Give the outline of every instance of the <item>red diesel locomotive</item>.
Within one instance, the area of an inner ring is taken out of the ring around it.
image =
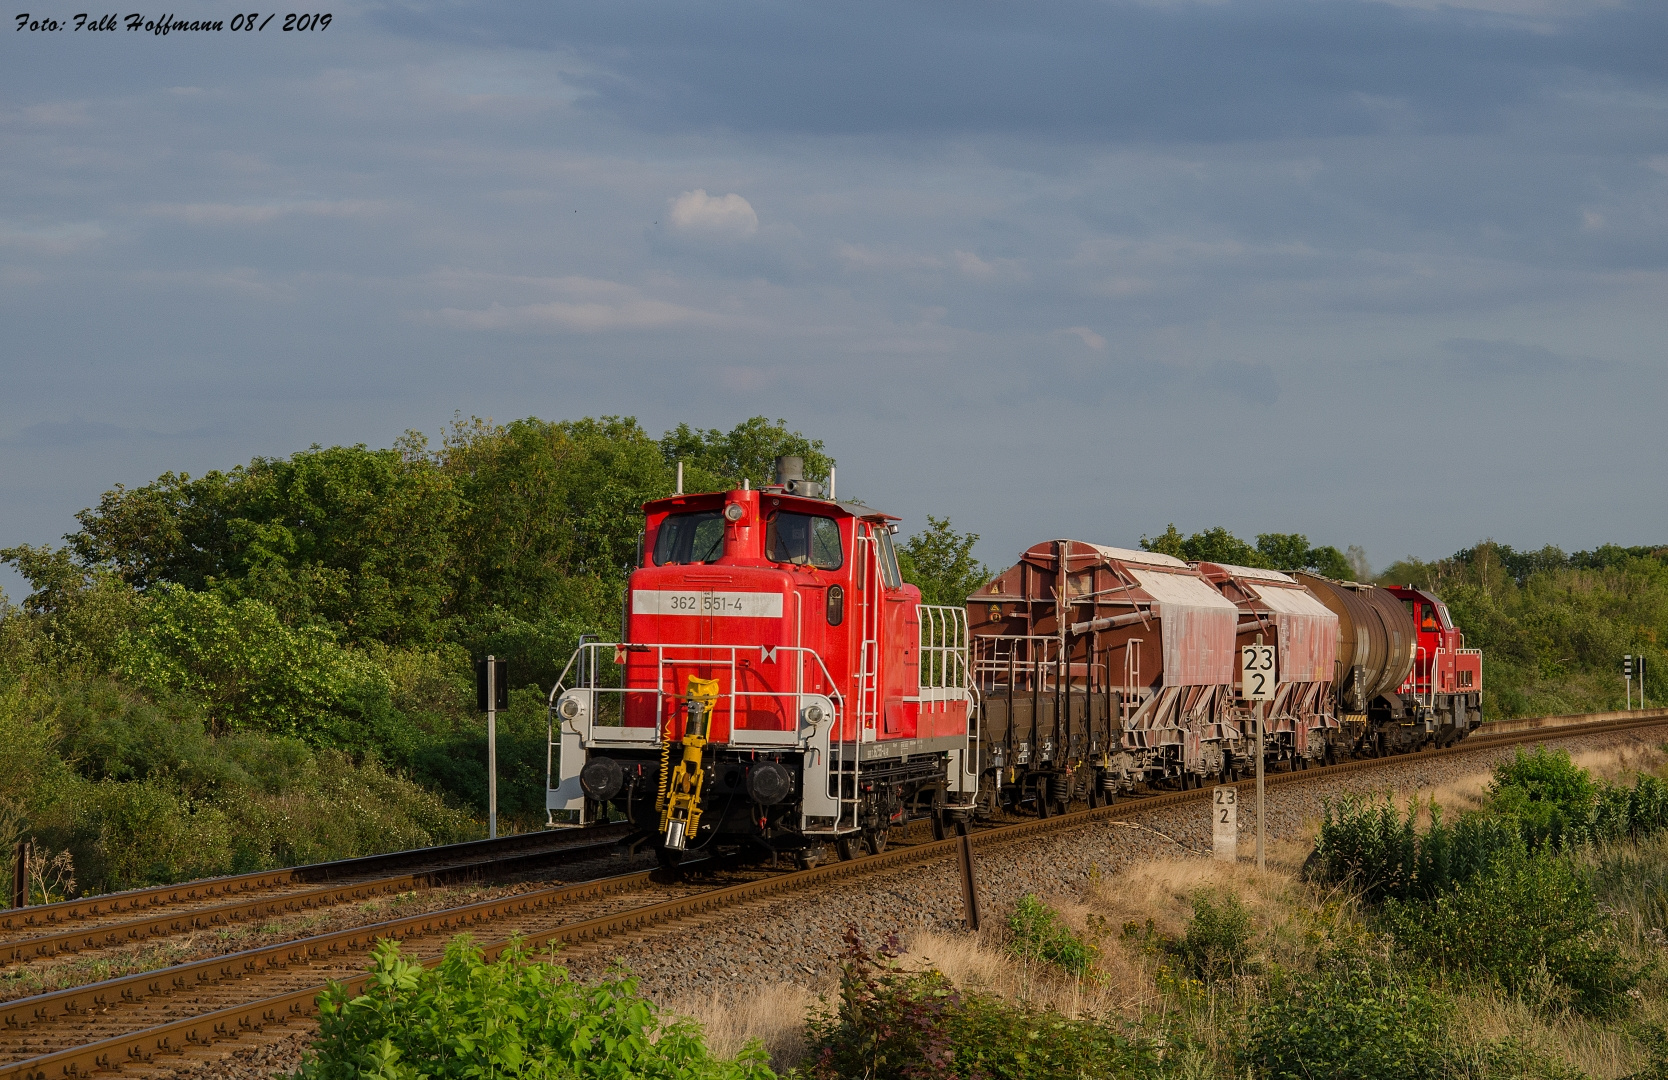
[[[1266,712],[1265,758],[1295,768],[1344,754],[1395,752],[1460,739],[1480,722],[1481,656],[1467,649],[1440,600],[1417,590],[1373,587],[1064,540],[1035,545],[960,607],[928,606],[898,572],[892,517],[862,505],[838,502],[785,457],[773,485],[648,502],[640,566],[630,577],[620,643],[582,642],[553,693],[547,807],[570,825],[625,818],[671,864],[691,853],[750,848],[812,862],[828,843],[849,859],[858,844],[878,853],[895,827],[926,818],[936,831],[1002,810],[1043,814],[1154,785],[1191,787],[1213,777],[1232,778],[1255,763],[1252,713],[1239,691],[1239,647],[1260,639],[1277,645],[1277,695]]]
[[[657,839],[664,859],[675,862],[687,852],[746,845],[809,859],[827,841],[849,857],[855,841],[878,853],[893,827],[927,816],[939,825],[971,814],[977,778],[964,609],[922,604],[919,590],[902,580],[893,543],[894,518],[867,507],[824,499],[820,484],[804,479],[799,458],[779,461],[778,483],[758,489],[671,497],[647,503],[642,565],[630,576],[621,643],[582,643],[552,697],[554,770],[546,805],[579,824],[605,819],[610,808]]]

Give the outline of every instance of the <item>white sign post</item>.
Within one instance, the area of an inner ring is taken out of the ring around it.
[[[1213,849],[1215,858],[1220,861],[1234,862],[1237,858],[1238,827],[1237,822],[1237,788],[1230,785],[1214,787],[1211,805]]]
[[[1265,855],[1264,702],[1274,700],[1276,687],[1275,646],[1263,645],[1260,633],[1256,644],[1242,648],[1242,699],[1253,701],[1256,732],[1256,770],[1257,816],[1256,860],[1258,871],[1265,870]]]

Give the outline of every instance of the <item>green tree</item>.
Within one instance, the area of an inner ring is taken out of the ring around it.
[[[1309,570],[1329,578],[1346,581],[1354,576],[1350,561],[1334,546],[1311,546],[1305,534],[1258,534],[1257,548],[1267,561],[1269,567],[1285,571]]]
[[[450,592],[451,531],[460,506],[449,478],[426,461],[411,461],[397,450],[370,450],[362,446],[309,449],[284,459],[260,458],[226,472],[211,472],[198,479],[172,472],[139,489],[113,488],[98,505],[77,515],[82,529],[67,539],[83,567],[108,567],[138,589],[166,581],[193,590],[216,589],[232,600],[248,598],[266,602],[291,625],[322,619],[346,640],[395,644],[433,642],[442,634],[439,619]]]
[[[949,519],[941,519],[927,515],[927,527],[911,536],[898,550],[899,567],[905,580],[920,587],[924,603],[960,606],[966,603],[967,598],[988,582],[992,576],[988,567],[973,557],[972,550],[980,537],[974,533],[956,533]]]
[[[1164,533],[1155,538],[1141,537],[1140,544],[1143,549],[1170,555],[1188,562],[1211,562],[1254,567],[1265,567],[1269,565],[1262,553],[1221,526],[1216,527],[1184,537],[1171,522]]]
[[[373,732],[367,728],[387,719],[391,686],[386,674],[360,654],[340,647],[327,629],[314,625],[287,627],[270,605],[248,598],[230,602],[214,592],[193,592],[171,583],[156,586],[142,601],[136,625],[123,636],[119,671],[128,681],[158,697],[184,695],[204,705],[212,731],[257,730],[301,736],[312,741],[363,747]]]
[[[775,458],[786,454],[803,457],[806,478],[825,482],[836,461],[825,452],[824,443],[788,429],[785,420],[769,421],[765,416],[755,416],[726,432],[715,429],[699,429],[683,423],[660,439],[661,455],[674,470],[679,461],[685,462],[685,491],[727,490],[740,486],[744,478],[756,486],[774,481]]]

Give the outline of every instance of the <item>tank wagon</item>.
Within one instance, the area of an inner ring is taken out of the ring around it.
[[[1232,778],[1255,764],[1252,712],[1239,687],[1239,647],[1260,639],[1277,645],[1277,694],[1266,715],[1265,758],[1295,767],[1349,753],[1385,753],[1453,742],[1480,723],[1481,667],[1435,596],[1410,588],[1387,589],[1067,540],[1038,543],[960,606],[929,606],[898,571],[893,516],[825,494],[795,458],[783,458],[773,484],[718,493],[680,494],[647,503],[639,566],[629,576],[619,642],[582,640],[552,694],[547,800],[552,820],[575,825],[625,818],[669,865],[690,855],[748,848],[811,863],[830,845],[843,857],[884,849],[893,830],[926,819],[937,834],[1002,810],[1048,815],[1079,801],[1094,806],[1138,787],[1196,787],[1209,777]]]

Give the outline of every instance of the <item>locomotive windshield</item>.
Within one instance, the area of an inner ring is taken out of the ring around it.
[[[838,524],[830,518],[787,511],[776,511],[767,518],[766,557],[775,562],[814,566],[818,568],[832,570],[840,568],[843,561]]]
[[[656,565],[702,563],[716,562],[723,553],[724,524],[720,510],[712,510],[669,515],[661,524],[656,537],[654,556]]]

